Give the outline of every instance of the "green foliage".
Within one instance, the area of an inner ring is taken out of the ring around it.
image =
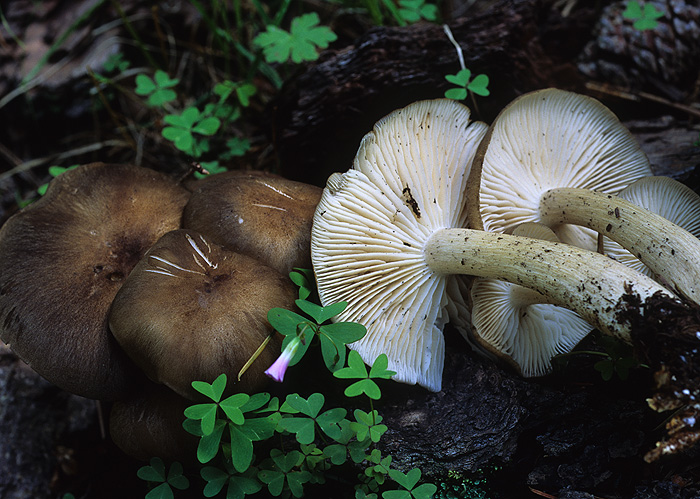
[[[465,68],[461,70],[455,75],[446,75],[444,79],[460,88],[449,89],[445,93],[445,97],[451,99],[458,100],[462,100],[466,99],[469,90],[473,93],[484,97],[490,94],[488,89],[489,79],[487,75],[483,74],[476,75],[472,80],[472,75],[470,70]]]
[[[150,460],[150,464],[142,467],[138,470],[137,475],[141,479],[154,484],[154,487],[145,496],[146,499],[173,499],[174,495],[172,489],[185,490],[189,487],[189,481],[183,474],[183,468],[181,464],[176,462],[172,464],[167,472],[164,462],[159,457],[155,457]]]
[[[436,21],[438,16],[438,9],[436,5],[426,3],[425,0],[399,0],[399,9],[398,11],[401,19],[408,23],[413,23],[423,19],[429,21]]]
[[[378,400],[381,396],[381,390],[373,379],[388,379],[397,372],[387,370],[388,360],[386,355],[382,354],[376,359],[369,372],[367,371],[366,367],[359,354],[355,351],[351,351],[348,358],[348,366],[333,373],[335,377],[343,379],[358,379],[360,380],[347,387],[344,393],[349,397],[355,397],[363,394],[373,400]]]
[[[316,60],[318,56],[318,49],[328,47],[329,43],[336,40],[337,36],[327,27],[319,26],[320,20],[318,14],[313,12],[294,18],[291,23],[291,27],[289,32],[273,25],[268,25],[265,32],[259,34],[254,40],[254,44],[263,49],[265,60],[269,63],[285,63],[290,59],[296,63]]]
[[[197,137],[197,135],[204,136],[210,136],[215,134],[219,129],[221,122],[219,118],[202,113],[195,107],[188,107],[179,114],[170,114],[165,116],[164,120],[169,126],[164,127],[162,131],[162,136],[167,139],[173,142],[176,148],[195,158],[199,157],[203,153],[209,151],[209,143],[204,139]]]
[[[172,89],[179,83],[179,79],[171,79],[165,71],[161,70],[156,70],[153,79],[145,74],[140,74],[136,76],[135,83],[136,83],[135,94],[142,96],[147,97],[147,103],[151,106],[158,107],[173,101],[177,98],[177,93]]]
[[[328,471],[334,466],[343,466],[350,458],[354,463],[366,465],[356,488],[356,497],[377,499],[379,490],[393,481],[401,490],[384,490],[382,498],[428,499],[437,490],[433,484],[418,484],[422,473],[416,468],[405,474],[391,468],[391,456],[384,456],[374,447],[388,429],[372,403],[380,398],[381,392],[375,380],[390,378],[395,373],[387,369],[388,363],[386,355],[380,355],[368,369],[355,351],[345,354],[346,344],[356,341],[366,333],[365,328],[359,324],[329,321],[347,307],[344,302],[324,307],[306,299],[316,295],[311,271],[297,269],[289,275],[299,287],[300,298],[295,302],[304,315],[282,309],[272,309],[269,315],[271,324],[289,340],[304,341],[306,350],[311,343],[319,343],[325,363],[337,379],[356,380],[345,391],[351,397],[366,395],[370,405],[370,411],[355,409],[349,419],[347,409],[340,407],[327,407],[325,395],[315,392],[306,397],[296,393],[287,394],[282,402],[268,393],[246,394],[238,393],[225,397],[227,378],[223,373],[211,383],[196,381],[191,385],[209,401],[190,406],[185,410],[183,426],[188,432],[199,437],[197,458],[203,465],[200,474],[205,483],[203,496],[213,497],[225,492],[227,499],[241,499],[264,490],[273,497],[302,497],[308,485],[324,483]],[[148,499],[172,497],[172,489],[183,486],[182,467],[174,465],[167,475],[162,460],[154,459],[150,465],[139,470],[139,477],[157,484],[149,493]],[[272,448],[265,456],[256,454],[255,443],[269,440],[275,435],[283,437],[283,448]]]
[[[49,167],[48,171],[51,176],[55,178],[66,171],[76,168],[76,167],[80,165],[75,164],[68,167],[63,167],[55,165]],[[48,187],[48,183],[40,185],[37,189],[37,193],[42,196],[45,194]]]
[[[104,71],[108,73],[115,73],[122,72],[128,69],[130,65],[130,62],[124,58],[123,52],[117,52],[109,56],[103,65]]]
[[[632,20],[634,28],[641,31],[646,30],[651,30],[656,28],[658,24],[657,19],[662,17],[664,13],[663,11],[659,10],[651,3],[647,3],[642,7],[637,0],[631,0],[627,2],[626,7],[623,13],[623,17],[626,19]]]
[[[599,361],[594,364],[594,369],[600,372],[604,381],[610,381],[616,373],[620,380],[628,380],[630,369],[640,367],[640,363],[635,359],[631,346],[613,337],[609,336],[600,335],[597,340],[605,350],[605,358]]]

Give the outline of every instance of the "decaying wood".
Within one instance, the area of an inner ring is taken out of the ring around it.
[[[330,51],[284,88],[274,108],[274,134],[284,175],[322,185],[330,172],[348,169],[361,138],[379,118],[418,99],[439,98],[452,86],[444,77],[461,70],[457,52],[440,25],[421,23],[405,27],[386,27],[370,30],[352,45],[335,52]],[[490,75],[489,98],[478,98],[477,105],[469,104],[475,111],[475,118],[489,122],[505,104],[521,93],[547,86],[576,89],[582,85],[578,70],[568,59],[582,48],[592,24],[590,17],[582,13],[574,21],[561,18],[548,2],[533,0],[509,0],[500,2],[489,12],[449,23],[450,30],[463,51],[466,66],[475,74]]]

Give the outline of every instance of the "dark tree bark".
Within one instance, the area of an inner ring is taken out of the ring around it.
[[[321,59],[284,88],[273,110],[273,131],[284,175],[294,179],[323,185],[329,173],[346,170],[350,165],[361,138],[379,118],[416,100],[443,97],[445,91],[453,86],[443,78],[460,70],[458,53],[439,24],[416,24],[407,27],[377,28],[369,31],[352,45],[339,50],[324,53]],[[453,36],[462,48],[466,66],[474,75],[483,73],[490,77],[490,96],[468,104],[474,111],[474,118],[489,122],[505,104],[523,92],[554,85],[575,90],[581,86],[581,75],[570,61],[588,39],[593,22],[593,11],[583,10],[574,20],[561,18],[548,2],[536,0],[508,0],[499,2],[489,12],[449,23]]]

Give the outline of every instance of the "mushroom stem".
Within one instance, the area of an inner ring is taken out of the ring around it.
[[[635,255],[655,273],[673,286],[678,293],[695,303],[700,304],[700,240],[690,233],[661,216],[614,195],[577,188],[554,188],[541,195],[539,207],[541,222],[551,227],[561,224],[572,224],[585,226],[610,238]]]
[[[673,294],[652,279],[628,267],[602,255],[565,244],[472,229],[437,229],[428,239],[424,247],[425,260],[431,270],[440,274],[464,274],[473,276],[493,278],[524,286],[538,291],[554,304],[574,310],[585,320],[607,334],[632,342],[629,320],[620,320],[620,313],[643,315],[645,302],[652,296],[661,296],[674,303],[680,302]],[[633,293],[641,299],[636,311],[629,310],[627,297]]]

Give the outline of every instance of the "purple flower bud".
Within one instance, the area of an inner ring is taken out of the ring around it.
[[[297,336],[291,340],[278,358],[265,372],[266,375],[278,382],[282,382],[286,371],[301,342],[300,338]]]

